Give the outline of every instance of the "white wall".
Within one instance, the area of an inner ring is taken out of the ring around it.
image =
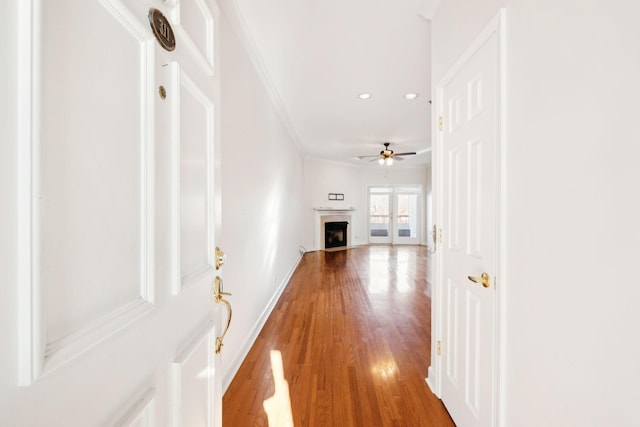
[[[353,214],[354,224],[352,224],[351,235],[353,245],[360,245],[366,243],[366,225],[363,220],[363,216],[366,209],[366,197],[362,189],[362,171],[360,167],[314,159],[307,158],[304,163],[305,187],[306,220],[311,226],[305,240],[305,248],[310,249],[314,248],[313,224],[316,219],[313,208],[321,207],[344,208],[356,208]],[[328,200],[328,193],[344,193],[344,201]]]
[[[229,9],[225,8],[221,25],[221,64],[222,98],[221,102],[222,176],[222,217],[223,225],[221,247],[228,257],[224,270],[225,290],[233,294],[229,299],[233,308],[233,320],[225,341],[222,362],[225,384],[229,383],[257,334],[268,309],[274,302],[300,256],[298,248],[303,242],[304,231],[303,188],[303,159],[300,151],[285,127],[264,84],[227,16]]]
[[[504,358],[501,368],[502,426],[637,426],[640,373],[640,311],[636,308],[640,293],[636,277],[640,248],[640,199],[638,195],[640,146],[637,127],[640,65],[638,52],[640,3],[623,0],[592,2],[569,0],[447,0],[433,19],[434,84],[501,5],[507,6],[507,81],[506,276],[501,281],[505,301]]]
[[[313,207],[356,208],[354,229],[352,237],[354,245],[368,244],[367,227],[367,192],[369,186],[404,185],[421,185],[423,189],[423,197],[422,201],[423,217],[421,229],[421,243],[425,243],[426,189],[430,189],[431,178],[427,167],[391,167],[375,165],[371,167],[361,167],[315,159],[306,158],[305,165],[306,212],[309,221],[314,221]],[[328,201],[328,193],[345,193],[345,201]],[[305,248],[313,248],[313,230],[312,229],[305,240]]]
[[[6,21],[0,28],[0,39],[4,41],[0,58],[0,96],[0,299],[0,340],[3,350],[0,351],[0,415],[14,404],[15,385],[17,381],[17,357],[15,352],[5,350],[16,348],[17,338],[15,325],[17,300],[16,287],[12,285],[17,282],[17,220],[16,209],[10,209],[17,205],[17,190],[13,185],[17,172],[17,127],[18,117],[16,113],[17,91],[17,46],[16,39],[17,19],[16,2],[1,1],[0,6],[0,16],[4,16]]]

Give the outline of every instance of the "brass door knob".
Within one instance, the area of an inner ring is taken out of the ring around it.
[[[483,287],[488,288],[490,287],[490,276],[486,273],[481,273],[483,274],[479,277],[469,276],[468,277],[469,280],[475,283],[481,284]]]
[[[214,287],[213,292],[214,302],[218,303],[219,302],[223,299],[222,296],[231,296],[231,293],[225,292],[223,292],[223,283],[222,279],[218,276],[216,276],[214,284]]]
[[[232,309],[230,304],[227,300],[222,297],[226,295],[230,296],[231,294],[223,291],[223,284],[222,279],[217,275],[215,279],[214,290],[214,302],[217,303],[222,304],[226,307],[227,311],[227,321],[222,333],[219,337],[216,338],[215,351],[216,355],[220,353],[223,345],[223,340],[229,328],[231,322],[232,316]]]
[[[223,266],[226,261],[226,256],[224,252],[218,247],[216,247],[215,250],[215,266],[216,270],[218,270]]]

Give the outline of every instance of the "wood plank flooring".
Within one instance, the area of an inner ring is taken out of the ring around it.
[[[366,246],[358,248],[333,252],[318,251],[305,254],[295,273],[223,398],[223,426],[228,427],[284,427],[292,425],[299,427],[323,426],[332,427],[367,426],[454,426],[444,406],[430,391],[424,380],[430,363],[430,333],[431,305],[427,287],[427,251],[423,246]],[[268,398],[269,415],[265,412],[264,403]]]

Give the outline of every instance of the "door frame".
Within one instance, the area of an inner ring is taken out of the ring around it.
[[[506,176],[506,97],[505,74],[506,68],[505,9],[502,8],[458,58],[438,83],[434,91],[436,107],[432,123],[439,123],[439,117],[444,114],[443,91],[458,72],[489,38],[495,35],[498,46],[496,59],[497,63],[496,150],[496,226],[495,233],[496,253],[494,302],[495,306],[493,326],[495,336],[493,352],[493,391],[492,426],[501,426],[504,422],[504,407],[503,400],[504,378],[499,369],[504,363],[506,328],[504,322],[506,311],[505,291],[506,261],[504,263],[506,230],[505,226],[506,210],[505,196]],[[440,249],[442,241],[448,237],[438,228],[437,242],[433,242],[436,249],[434,255],[434,283],[432,303],[431,363],[426,381],[434,394],[441,398],[442,376],[442,359],[439,355],[438,344],[444,337],[443,325],[444,307],[444,290],[442,274],[443,261]],[[443,184],[443,173],[444,165],[442,155],[443,134],[436,125],[433,130],[435,143],[433,149],[433,172],[434,222],[436,229],[442,223],[444,213],[442,203],[444,191]]]

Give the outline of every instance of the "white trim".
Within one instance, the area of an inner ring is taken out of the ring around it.
[[[436,385],[433,380],[434,376],[435,378],[435,374],[433,371],[433,366],[429,366],[428,371],[427,378],[425,378],[425,380],[427,384],[431,391],[439,397],[438,393],[436,393]]]
[[[206,22],[206,40],[205,53],[200,49],[188,32],[182,25],[181,14],[182,3],[180,2],[174,12],[173,16],[175,23],[176,40],[180,40],[180,45],[184,44],[191,52],[191,56],[195,58],[198,63],[207,75],[211,76],[215,75],[214,47],[215,40],[214,33],[214,21],[213,14],[204,1],[200,0],[195,0],[195,4],[200,10]],[[177,50],[183,46],[176,46]]]
[[[494,372],[493,389],[492,426],[502,425],[504,418],[504,409],[501,382],[500,368],[504,363],[504,347],[506,328],[502,323],[506,310],[504,293],[506,288],[500,279],[505,276],[505,227],[506,145],[505,141],[506,133],[506,86],[505,79],[506,69],[505,52],[505,9],[500,9],[497,14],[484,28],[451,67],[435,88],[437,107],[434,111],[433,123],[438,123],[438,117],[443,115],[444,109],[442,95],[443,89],[482,45],[495,34],[498,45],[497,64],[497,94],[496,117],[497,122],[496,149],[497,170],[496,199],[498,216],[496,220],[496,282],[500,285],[495,290],[494,332],[493,365]],[[436,250],[434,257],[435,279],[432,302],[432,344],[431,365],[428,369],[427,383],[437,397],[441,397],[442,385],[442,362],[436,351],[437,343],[443,336],[442,325],[443,321],[442,280],[442,259],[440,250]],[[442,183],[442,133],[434,126],[434,137],[433,168],[434,183],[433,188],[434,205],[437,206],[434,218],[434,224],[438,225],[442,223],[443,216],[442,197],[443,192]]]
[[[137,421],[143,420],[147,421],[143,424],[148,427],[156,426],[155,417],[155,399],[156,393],[155,389],[148,389],[139,397],[121,419],[114,423],[114,427],[127,427],[136,424]]]
[[[41,374],[44,375],[54,370],[103,341],[137,319],[151,312],[154,308],[153,304],[141,298],[139,298],[111,312],[69,335],[53,341],[47,342],[44,357],[44,369]]]
[[[286,276],[283,279],[280,285],[252,328],[249,335],[242,344],[239,351],[231,362],[228,369],[224,374],[222,388],[224,394],[228,388],[259,334],[272,312],[275,306],[288,284],[304,255],[304,253],[301,253]]]
[[[172,62],[162,69],[169,75],[166,81],[170,82],[169,92],[177,95],[169,98],[170,100],[170,141],[171,153],[170,157],[171,167],[171,211],[172,215],[171,220],[172,257],[171,262],[171,281],[172,295],[178,295],[181,290],[181,270],[180,225],[181,221],[180,208],[180,129],[180,116],[179,112],[180,104],[180,68],[178,62]]]
[[[17,235],[18,263],[18,386],[29,386],[40,373],[44,359],[44,353],[42,339],[42,325],[39,282],[36,278],[37,273],[33,266],[37,264],[34,241],[36,222],[34,217],[35,213],[34,186],[33,175],[35,154],[38,145],[39,113],[33,105],[38,105],[39,82],[38,63],[40,48],[40,26],[37,22],[40,15],[39,1],[18,1],[18,60],[17,69],[18,91],[18,121],[17,125],[18,155],[17,165],[18,181],[17,197],[18,211],[17,217],[18,225]]]
[[[499,124],[497,130],[497,153],[498,185],[497,192],[496,263],[496,307],[495,333],[496,339],[494,353],[494,371],[495,375],[494,404],[494,426],[506,426],[506,410],[504,377],[500,369],[506,362],[506,342],[507,330],[506,326],[507,300],[506,296],[507,288],[503,279],[507,276],[507,247],[506,242],[507,230],[506,226],[507,210],[506,196],[507,192],[507,119],[507,66],[506,11],[503,7],[499,11],[497,19],[498,66],[498,92],[497,103]]]

